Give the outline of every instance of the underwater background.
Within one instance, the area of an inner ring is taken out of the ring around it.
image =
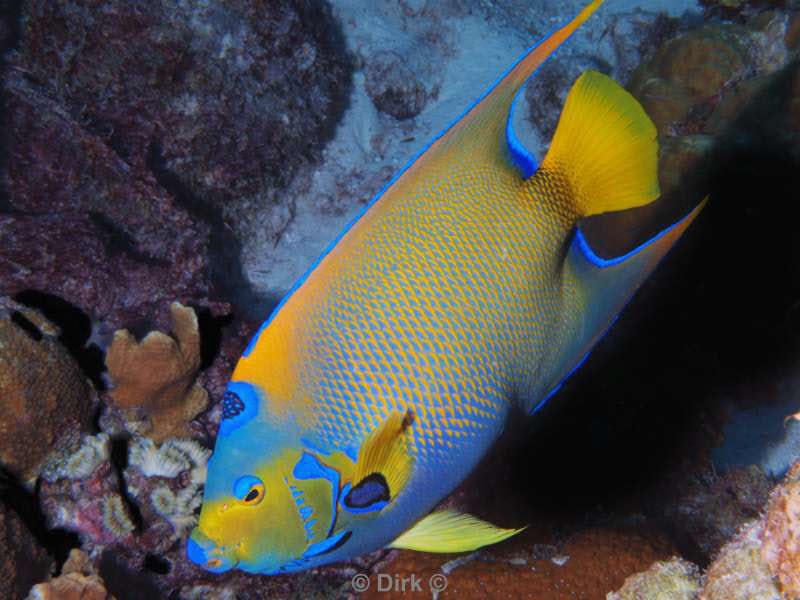
[[[710,203],[584,364],[533,419],[517,418],[482,465],[443,503],[509,528],[530,524],[520,536],[464,556],[381,550],[348,563],[280,577],[205,573],[185,559],[186,536],[195,523],[226,382],[250,335],[326,246],[400,168],[482,93],[524,50],[580,11],[584,0],[282,0],[0,1],[0,466],[0,598],[132,599],[337,598],[357,596],[353,576],[369,577],[364,598],[586,598],[764,599],[800,597],[800,419],[800,323],[800,71],[800,2],[729,0],[609,0],[530,81],[516,127],[535,154],[543,157],[571,82],[588,67],[618,80],[641,102],[659,131],[663,221],[710,193]],[[586,229],[618,232],[616,254],[648,236],[619,219],[596,217]],[[395,585],[412,574],[424,583],[420,592]],[[445,575],[445,590],[427,589],[433,575]]]

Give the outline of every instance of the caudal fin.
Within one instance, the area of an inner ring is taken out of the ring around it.
[[[569,180],[576,212],[583,217],[604,212],[621,210],[648,204],[660,195],[657,174],[657,159],[658,149],[656,128],[636,99],[613,80],[598,72],[589,70],[583,73],[569,91],[552,143],[540,168],[563,173]]]

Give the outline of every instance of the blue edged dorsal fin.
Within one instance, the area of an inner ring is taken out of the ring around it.
[[[523,178],[527,179],[533,175],[538,168],[538,163],[532,152],[526,147],[522,143],[517,136],[513,124],[515,110],[518,105],[521,95],[525,88],[524,84],[515,94],[508,115],[505,129],[506,141],[510,155],[512,164],[519,170]]]

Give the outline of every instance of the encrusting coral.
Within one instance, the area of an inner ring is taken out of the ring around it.
[[[129,422],[146,421],[143,427],[132,426],[136,433],[144,433],[158,443],[168,438],[189,435],[188,423],[208,406],[208,395],[205,389],[195,381],[200,364],[200,342],[197,317],[193,309],[174,301],[170,307],[172,331],[175,337],[156,331],[151,332],[139,343],[128,330],[117,330],[106,356],[106,364],[114,386],[109,395],[112,406],[121,411]]]
[[[106,590],[103,580],[97,574],[87,554],[79,549],[73,549],[63,567],[61,575],[47,582],[34,585],[25,600],[114,600],[113,596]]]
[[[92,390],[76,362],[58,340],[59,330],[37,312],[0,297],[0,462],[27,484],[32,484],[51,454],[69,452],[77,448],[81,435],[87,431],[91,416]]]

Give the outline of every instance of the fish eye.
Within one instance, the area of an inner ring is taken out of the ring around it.
[[[233,487],[233,494],[243,505],[252,506],[261,502],[265,494],[265,487],[263,481],[257,477],[252,475],[246,475],[237,479]]]

